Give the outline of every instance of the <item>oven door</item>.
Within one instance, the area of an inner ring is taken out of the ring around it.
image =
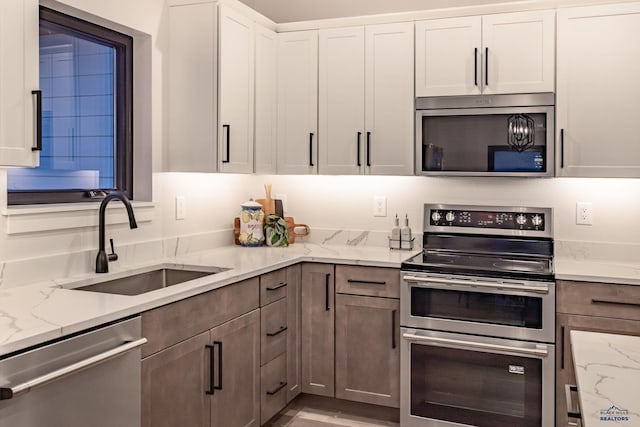
[[[451,276],[404,271],[401,275],[401,325],[404,326],[516,339],[537,341],[550,343],[555,341],[555,282],[549,282],[503,279],[499,280],[470,276]]]
[[[553,345],[405,328],[401,328],[401,426],[406,427],[435,427],[466,426],[489,427],[554,427],[554,371],[555,349]]]

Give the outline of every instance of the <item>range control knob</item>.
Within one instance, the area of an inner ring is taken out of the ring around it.
[[[455,220],[455,216],[454,212],[451,211],[447,212],[447,213],[445,217],[446,221],[451,222],[453,222]]]
[[[442,216],[440,212],[436,211],[434,211],[431,216],[431,219],[435,222],[437,222],[441,220]]]
[[[520,214],[516,216],[516,223],[521,226],[526,224],[527,220],[525,216],[526,215]]]
[[[539,214],[538,216],[537,214],[532,217],[532,222],[534,226],[538,226],[542,225],[543,221],[543,219]]]

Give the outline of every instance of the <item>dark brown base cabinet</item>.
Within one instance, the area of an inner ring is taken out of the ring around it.
[[[302,267],[302,378],[302,391],[306,393],[399,408],[399,269],[306,263]]]
[[[567,416],[567,409],[565,394],[565,384],[576,384],[570,341],[570,331],[577,330],[640,336],[640,287],[631,285],[623,285],[599,283],[565,281],[559,280],[557,284],[557,294],[556,337],[557,344],[556,355],[556,427],[565,427],[576,424],[575,420],[571,419]]]
[[[258,277],[158,308],[142,314],[143,332],[150,342],[143,347],[142,372],[142,427],[208,426],[215,427],[258,427],[260,423],[260,322]],[[208,324],[210,328],[201,329]]]

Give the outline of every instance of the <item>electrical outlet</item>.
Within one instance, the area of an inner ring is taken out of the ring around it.
[[[577,202],[576,207],[576,224],[581,225],[593,225],[593,204],[590,202]]]
[[[184,220],[186,217],[186,201],[184,196],[176,196],[175,201],[175,214],[176,220]]]
[[[373,203],[373,216],[378,217],[386,217],[387,215],[387,200],[385,196],[374,196]]]

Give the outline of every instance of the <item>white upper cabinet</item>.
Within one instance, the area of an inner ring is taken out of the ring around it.
[[[414,47],[414,27],[412,23],[400,23],[366,26],[365,32],[365,143],[362,162],[365,173],[381,175],[412,175],[414,160]]]
[[[254,131],[255,151],[255,165],[254,169],[256,173],[276,173],[276,119],[277,97],[276,93],[277,69],[276,56],[277,44],[277,34],[273,31],[256,24],[255,29],[255,127]]]
[[[481,93],[481,77],[480,72],[481,50],[481,17],[471,17],[440,19],[416,22],[415,26],[416,36],[415,44],[416,56],[415,60],[416,96],[464,95]]]
[[[640,3],[622,4],[564,9],[558,10],[557,119],[557,144],[557,174],[561,176],[602,177],[640,177],[640,134],[637,130],[640,105]]]
[[[414,113],[413,94],[413,23],[402,23],[346,28],[321,30],[319,40],[319,172],[323,174],[370,174],[411,175],[413,165],[413,117]]]
[[[554,47],[555,11],[542,11],[510,13],[471,17],[430,20],[416,23],[416,96],[440,96],[488,94],[554,92],[555,51]]]
[[[222,4],[219,11],[219,120],[218,131],[218,152],[220,172],[245,173],[253,172],[254,121],[254,22],[249,18]]]
[[[362,145],[364,134],[365,85],[364,81],[365,53],[364,27],[321,30],[319,36],[319,116],[318,120],[319,132],[319,173],[324,174],[359,174],[362,167]]]
[[[318,172],[317,138],[318,86],[318,31],[312,30],[278,34],[277,85],[277,172],[281,174],[313,174]]]
[[[37,141],[38,134],[37,129],[41,127],[41,117],[37,117],[37,110],[41,108],[41,98],[38,93],[31,93],[39,88],[39,42],[38,38],[39,24],[39,4],[37,0],[3,0],[0,7],[0,165],[34,167],[39,165],[39,149],[42,140]]]
[[[169,145],[168,167],[170,171],[208,172],[217,172],[217,7],[215,3],[200,3],[170,7],[169,12],[170,35],[169,40]]]

